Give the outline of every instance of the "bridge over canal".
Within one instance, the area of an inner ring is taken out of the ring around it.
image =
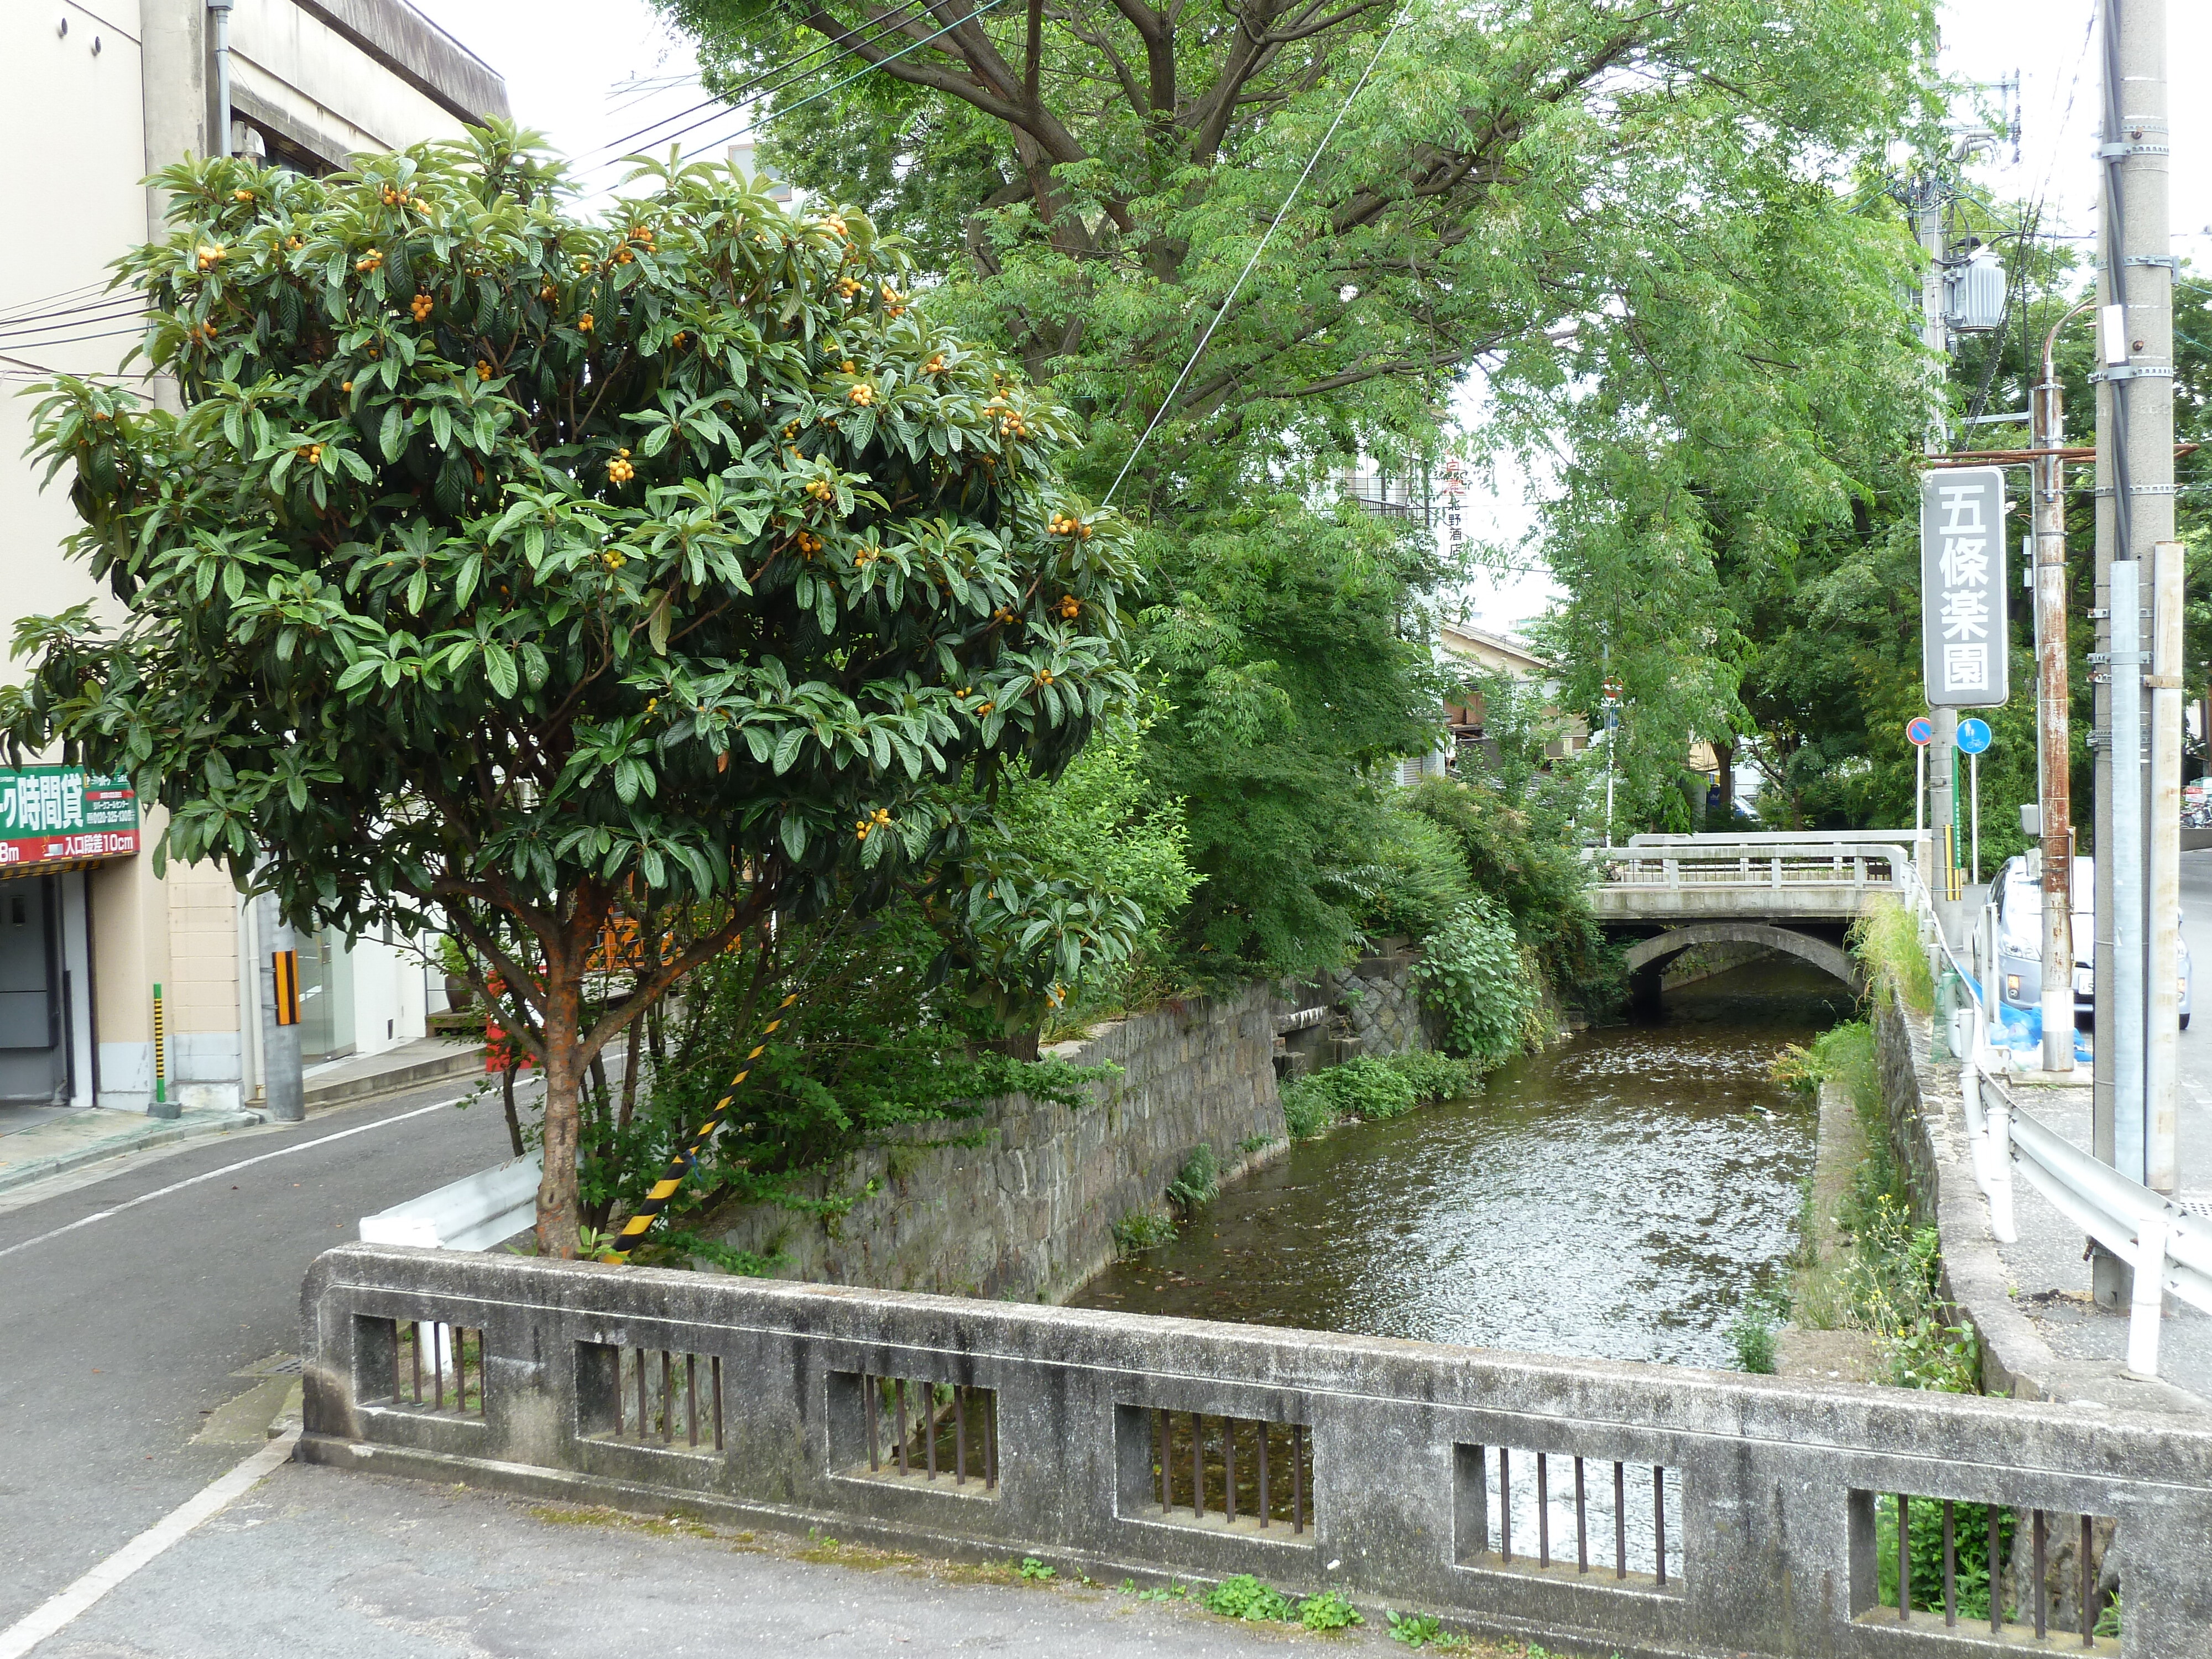
[[[1826,834],[1778,833],[1638,837],[1626,848],[1590,849],[1592,908],[1610,933],[1628,941],[1626,958],[1640,1001],[1656,997],[1659,975],[1683,951],[1703,945],[1742,943],[1778,951],[1813,964],[1858,992],[1864,987],[1844,943],[1848,927],[1876,895],[1910,896],[1912,861],[1905,831],[1861,831]]]

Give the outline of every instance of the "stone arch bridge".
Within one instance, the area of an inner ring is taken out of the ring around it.
[[[1685,951],[1703,945],[1747,945],[1778,951],[1810,963],[1858,993],[1865,988],[1844,943],[1847,928],[1878,895],[1908,896],[1913,875],[1904,837],[1876,842],[1862,834],[1834,836],[1795,835],[1644,837],[1628,847],[1590,851],[1592,909],[1611,933],[1626,941],[1626,962],[1638,1002],[1655,1000],[1665,967]]]

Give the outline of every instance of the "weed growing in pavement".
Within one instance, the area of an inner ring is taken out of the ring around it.
[[[1224,1617],[1249,1621],[1284,1621],[1292,1618],[1291,1604],[1287,1597],[1250,1574],[1237,1574],[1222,1581],[1204,1596],[1202,1604],[1209,1611]]]
[[[1055,1568],[1033,1556],[1022,1559],[1018,1568],[1019,1576],[1025,1582],[1036,1583],[1052,1580],[1057,1576]]]
[[[1329,1589],[1298,1603],[1297,1621],[1306,1630],[1317,1632],[1336,1631],[1364,1624],[1364,1618],[1341,1593]]]

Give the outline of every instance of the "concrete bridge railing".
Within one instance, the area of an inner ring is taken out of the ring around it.
[[[1433,1612],[1492,1632],[1620,1655],[1905,1656],[2051,1650],[2172,1659],[2212,1659],[2212,1433],[2144,1414],[1629,1364],[1552,1360],[1436,1345],[1074,1310],[364,1244],[324,1255],[306,1284],[306,1459],[572,1501],[678,1512],[974,1559],[1033,1556],[1109,1581],[1252,1573],[1291,1590],[1340,1589],[1368,1611]],[[1881,1595],[1878,1515],[1901,1515],[1920,1563],[1934,1515],[1957,1525],[1942,1559],[1978,1559],[1980,1511],[1961,1504],[2008,1505],[2052,1563],[2094,1531],[2121,1585],[2122,1638],[2081,1634],[2100,1605],[2055,1566],[2017,1620],[1945,1616],[1951,1570],[1913,1569],[1904,1595]]]
[[[1590,896],[1594,911],[1603,921],[1645,921],[1734,919],[1849,921],[1858,915],[1871,893],[1909,891],[1912,858],[1901,843],[1755,843],[1727,840],[1589,849],[1585,856],[1592,873]]]

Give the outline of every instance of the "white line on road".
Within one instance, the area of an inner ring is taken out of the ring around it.
[[[298,1436],[296,1429],[275,1440],[221,1477],[0,1634],[0,1659],[22,1659],[43,1641],[61,1631],[110,1591],[255,1486],[277,1466],[289,1459]]]
[[[263,1163],[401,1122],[428,1113],[457,1105],[471,1097],[457,1097],[252,1158],[165,1186],[82,1218],[54,1230],[0,1249],[1,1258],[110,1218],[141,1205],[199,1183],[210,1181]]]

